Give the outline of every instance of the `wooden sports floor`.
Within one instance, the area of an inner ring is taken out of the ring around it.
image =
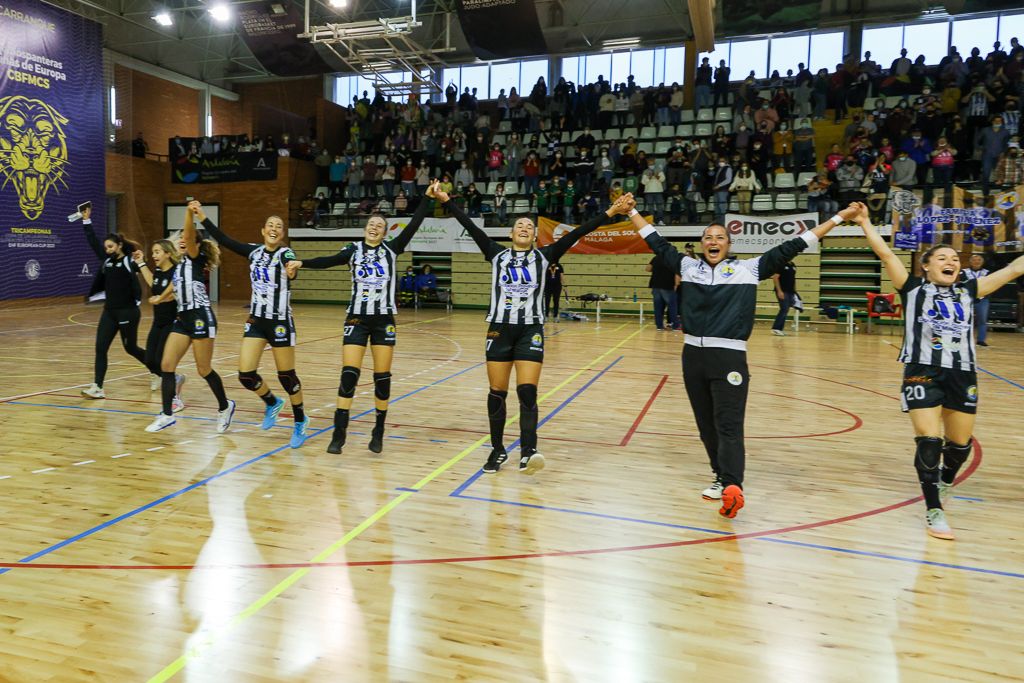
[[[777,339],[760,323],[751,342],[752,393],[748,413],[747,506],[735,521],[725,520],[699,494],[711,478],[680,381],[680,336],[623,318],[549,325],[541,404],[540,446],[549,466],[532,479],[510,465],[494,476],[479,472],[487,453],[482,313],[401,312],[388,436],[381,456],[366,450],[372,416],[358,418],[342,456],[325,454],[340,367],[341,307],[298,306],[299,370],[313,417],[312,436],[301,450],[287,448],[291,419],[267,433],[258,428],[263,404],[238,386],[234,367],[245,309],[221,304],[216,363],[239,407],[231,432],[215,434],[213,397],[191,367],[178,425],[153,435],[143,431],[160,404],[143,369],[114,343],[104,401],[84,399],[78,390],[91,381],[95,308],[71,305],[0,310],[0,681],[655,681],[1024,681],[1024,544],[1021,418],[1024,406],[1024,335],[991,334],[991,348],[981,350],[979,444],[948,509],[957,541],[928,539],[912,463],[910,422],[898,410],[897,336],[813,332]],[[373,409],[364,382],[352,413]],[[267,353],[263,374],[279,390]]]

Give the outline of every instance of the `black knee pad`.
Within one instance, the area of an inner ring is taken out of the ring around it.
[[[915,468],[920,472],[932,472],[938,470],[941,460],[942,449],[943,444],[942,439],[935,437],[915,437],[916,446],[915,461]]]
[[[338,396],[344,398],[350,398],[354,397],[355,392],[361,372],[360,368],[352,366],[344,366],[342,370],[338,392]]]
[[[534,408],[537,404],[537,385],[533,384],[518,384],[516,390],[521,405],[528,408]]]
[[[301,383],[294,369],[292,370],[278,372],[278,378],[280,383],[288,395],[295,395],[301,391]]]
[[[389,400],[391,391],[391,383],[392,375],[390,372],[376,373],[373,374],[374,382],[374,394],[376,399],[383,401]]]
[[[488,395],[487,400],[489,416],[493,417],[497,415],[505,409],[505,404],[508,392],[499,390],[491,389]]]
[[[264,385],[261,377],[257,371],[240,371],[238,374],[240,384],[245,388],[251,391],[257,391]]]
[[[967,444],[961,445],[947,440],[943,449],[943,463],[946,468],[956,470],[966,462],[970,455],[973,448],[973,439],[970,439]]]

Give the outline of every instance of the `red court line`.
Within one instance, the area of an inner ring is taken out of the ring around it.
[[[621,441],[619,446],[626,446],[629,442],[660,392],[668,380],[668,374],[662,376],[661,380],[645,404],[635,420]]]
[[[0,563],[0,568],[76,570],[176,570],[181,571],[223,569],[233,570],[246,569],[285,569],[447,564],[580,556],[642,551],[743,540],[784,534],[834,525],[878,515],[912,505],[922,501],[924,496],[918,496],[882,507],[836,518],[773,529],[735,534],[728,534],[681,541],[674,541],[650,544],[601,548],[509,554],[397,560],[374,560],[343,562],[260,563],[225,565],[122,565],[76,564]],[[955,484],[959,484],[971,476],[980,466],[983,456],[981,444],[974,439],[974,456],[966,469],[957,477]]]

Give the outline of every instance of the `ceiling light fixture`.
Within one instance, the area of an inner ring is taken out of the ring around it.
[[[631,38],[610,39],[602,42],[602,49],[614,49],[638,46],[642,40],[638,37],[629,37]]]
[[[166,11],[162,11],[151,18],[160,26],[169,27],[173,25],[173,21],[170,13]]]
[[[211,6],[208,10],[211,17],[216,21],[221,23],[229,21],[231,17],[231,11],[228,5],[224,3],[218,3]]]
[[[342,9],[346,7],[348,3],[347,0],[329,0],[328,4],[333,8],[338,9]]]

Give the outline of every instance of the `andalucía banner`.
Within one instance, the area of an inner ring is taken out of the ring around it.
[[[630,221],[623,221],[606,226],[583,237],[570,249],[568,253],[605,255],[650,253],[650,249],[637,232]],[[539,246],[545,246],[557,240],[575,227],[546,218],[541,217],[537,226],[538,230],[537,242]],[[647,217],[648,223],[652,219]]]
[[[0,5],[0,253],[4,257],[0,269],[0,299],[83,294],[88,290],[99,261],[85,241],[81,223],[67,220],[81,202],[92,201],[94,224],[101,234],[106,223],[102,58],[100,25],[43,3],[26,0],[1,0]]]

